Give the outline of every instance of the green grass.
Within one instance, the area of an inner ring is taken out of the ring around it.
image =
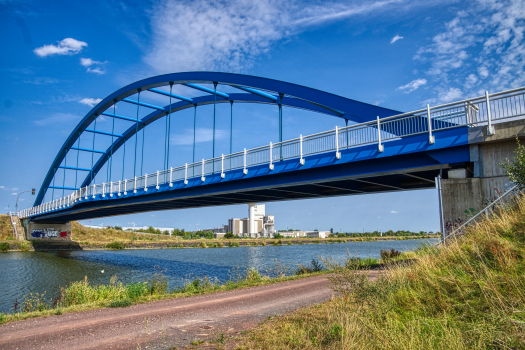
[[[511,209],[502,210],[491,218],[471,227],[466,235],[455,241],[451,240],[445,249],[428,246],[423,246],[415,252],[401,256],[410,257],[410,262],[389,264],[375,283],[369,280],[367,271],[358,269],[361,263],[350,257],[343,262],[323,261],[334,273],[329,276],[339,297],[327,303],[304,309],[294,314],[276,319],[249,333],[238,349],[480,349],[525,349],[525,198],[521,198]]]
[[[106,244],[105,247],[108,249],[117,250],[121,250],[125,249],[125,246],[122,242],[116,241]]]
[[[6,242],[1,242],[0,245],[0,251],[4,252],[10,249],[10,244]]]

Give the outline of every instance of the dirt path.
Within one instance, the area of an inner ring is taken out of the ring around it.
[[[298,280],[205,295],[151,302],[124,308],[94,310],[15,322],[0,326],[0,348],[5,350],[12,349],[166,349],[190,345],[195,340],[215,340],[222,333],[227,336],[252,328],[270,316],[280,315],[304,307],[330,300],[333,293],[329,286],[329,282],[323,275]]]

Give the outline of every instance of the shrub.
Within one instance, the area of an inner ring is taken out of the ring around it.
[[[117,241],[109,243],[104,246],[108,249],[117,250],[121,250],[125,249],[125,245],[121,242],[118,242]]]
[[[0,242],[0,251],[4,252],[10,249],[10,244],[6,242],[2,242],[1,244]]]
[[[514,152],[516,156],[515,155],[515,160],[511,162],[507,159],[500,165],[505,169],[506,173],[510,180],[516,184],[520,190],[525,190],[525,146],[521,145],[518,139],[518,136],[516,135],[517,148]]]
[[[397,258],[401,255],[401,252],[393,248],[389,250],[382,250],[380,251],[381,259],[385,260],[385,261]]]
[[[276,239],[280,239],[285,238],[284,236],[279,233],[275,233],[273,238]]]
[[[19,249],[24,252],[29,250],[29,244],[26,242],[21,242],[19,245]]]
[[[225,246],[224,245],[222,242],[218,242],[217,245],[217,247],[221,248]]]
[[[131,305],[133,305],[132,304],[131,300],[127,299],[123,299],[125,300],[114,300],[110,302],[109,307],[114,308],[123,307],[127,307]]]
[[[207,248],[207,246],[205,242],[201,242],[200,245],[201,248]]]
[[[234,236],[232,232],[227,232],[224,236],[225,239],[230,239],[234,238]]]

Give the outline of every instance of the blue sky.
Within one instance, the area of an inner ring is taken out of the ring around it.
[[[402,111],[419,109],[427,103],[437,104],[525,85],[525,2],[516,0],[438,1],[369,0],[365,1],[128,1],[18,1],[0,0],[0,80],[0,205],[3,211],[14,207],[19,191],[39,187],[54,157],[71,131],[96,102],[124,85],[153,75],[182,71],[202,70],[236,72],[272,78],[305,85],[354,99]],[[266,203],[267,212],[276,215],[277,229],[291,228],[350,231],[399,229],[438,230],[437,194],[435,190]],[[247,205],[150,213],[92,220],[91,224],[149,225],[192,229],[213,227],[227,222],[228,217],[246,217]],[[235,109],[234,151],[264,145],[278,138],[276,106],[257,107],[246,105]],[[344,125],[342,120],[289,109],[284,109],[284,140]],[[178,125],[171,135],[174,167],[191,159],[192,115],[181,113]],[[160,121],[148,130],[147,138],[152,156],[146,160],[145,171],[154,172],[162,167],[163,128]],[[197,158],[210,158],[211,109],[199,109]],[[229,107],[220,106],[217,119],[219,153],[228,153]],[[30,194],[21,194],[19,208],[31,206],[33,199]],[[110,127],[109,122],[101,120],[99,127]]]

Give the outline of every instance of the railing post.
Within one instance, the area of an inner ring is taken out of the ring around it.
[[[335,130],[335,137],[336,153],[336,159],[340,159],[341,157],[341,155],[339,151],[338,133],[338,128],[336,125]]]
[[[304,165],[305,162],[303,156],[303,139],[301,134],[300,136],[300,164],[303,165]]]
[[[124,195],[127,195],[127,179],[125,179],[124,182]]]
[[[147,173],[145,173],[144,178],[144,192],[147,192]]]
[[[188,183],[187,177],[188,169],[188,165],[189,164],[185,163],[185,173],[184,184],[187,185]]]
[[[487,133],[489,135],[493,135],[495,134],[495,130],[493,124],[492,126],[491,113],[490,105],[489,94],[487,90],[485,93],[487,109],[488,124]]]
[[[172,187],[173,185],[172,181],[172,177],[173,167],[170,167],[170,176],[169,187]],[[187,165],[186,166],[187,168]]]
[[[93,184],[92,189],[92,198],[95,199],[95,186],[97,185]]]
[[[118,187],[119,185],[118,190],[118,196],[121,196],[121,180],[119,180],[119,184]]]
[[[270,142],[269,149],[270,163],[269,168],[270,170],[274,170],[273,160],[272,147],[272,142]]]
[[[110,197],[113,197],[113,193],[112,180],[110,183],[110,187],[109,191]]]
[[[246,157],[247,151],[246,153],[246,148],[244,148],[244,166],[243,173],[245,176],[248,172],[247,168],[246,167]]]
[[[106,197],[105,196],[105,184],[103,181],[102,188],[102,198]]]
[[[156,189],[158,190],[160,188],[159,185],[159,176],[160,174],[158,170],[157,173],[157,178]]]
[[[205,165],[205,161],[206,160],[202,159],[202,164],[201,177],[201,181],[203,182],[205,181],[204,170]]]
[[[221,178],[225,178],[224,167],[224,154],[222,154],[221,157]]]
[[[134,182],[134,193],[137,193],[137,178],[135,175]]]
[[[432,123],[430,109],[429,104],[427,104],[427,119],[429,134],[429,144],[431,145],[435,143],[435,138],[432,133]]]
[[[378,152],[381,153],[384,151],[384,147],[381,142],[381,132],[380,121],[379,116],[377,116],[377,120],[378,138]]]

